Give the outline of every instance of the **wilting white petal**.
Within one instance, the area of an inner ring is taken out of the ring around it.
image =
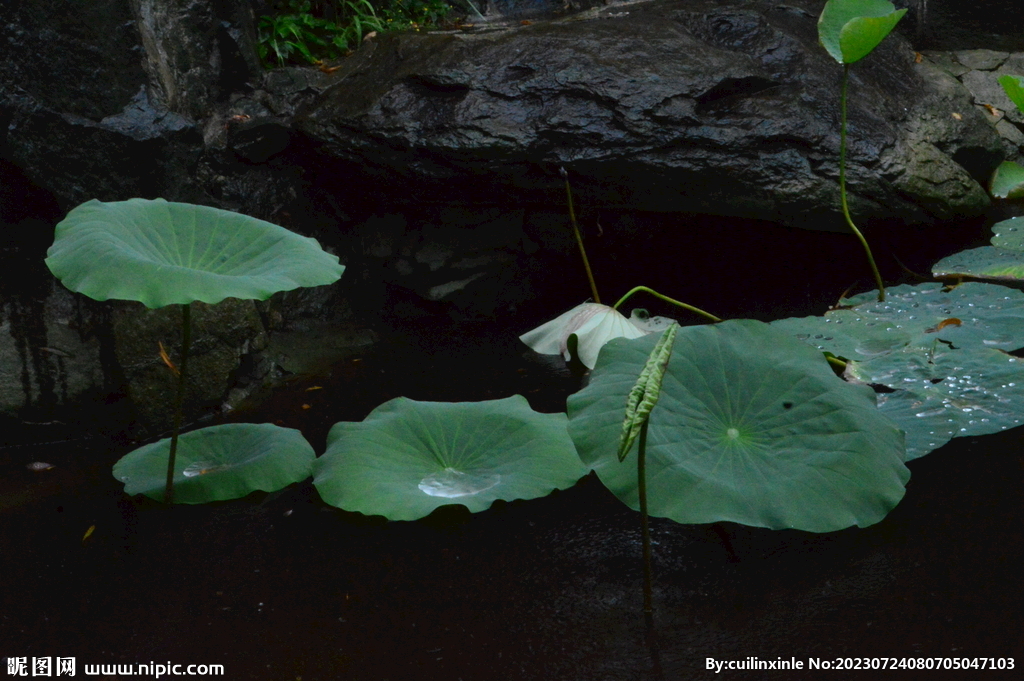
[[[578,338],[577,350],[580,361],[591,370],[595,366],[600,349],[605,343],[614,338],[624,337],[629,339],[638,338],[656,330],[662,330],[671,320],[664,325],[659,317],[643,319],[634,312],[629,320],[612,307],[595,303],[584,303],[519,337],[525,344],[539,354],[561,354],[566,361],[570,359],[568,340],[574,333]]]

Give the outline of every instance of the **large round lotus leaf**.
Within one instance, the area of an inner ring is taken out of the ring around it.
[[[712,325],[680,328],[657,403],[650,417],[647,453],[649,513],[685,523],[728,521],[776,529],[791,528],[822,532],[872,524],[882,519],[901,499],[910,473],[903,464],[904,434],[877,410],[871,388],[847,384],[834,375],[820,352],[761,322],[741,320]],[[657,339],[653,336],[630,341],[616,340],[605,346],[588,386],[568,399],[569,431],[584,462],[594,468],[606,486],[631,507],[638,508],[636,445],[622,464],[617,459],[617,449],[627,397]]]
[[[298,430],[282,428],[271,424],[226,424],[188,432],[180,436],[175,461],[174,502],[192,504],[239,498],[258,490],[275,491],[311,476],[315,452]],[[162,502],[164,497],[170,442],[167,438],[132,451],[120,459],[113,468],[114,477],[125,483],[125,492],[130,495],[142,494]]]
[[[888,357],[849,365],[846,373],[851,379],[892,387],[896,392],[879,394],[879,408],[907,433],[907,460],[920,457],[937,448],[953,437],[985,435],[1019,426],[1024,418],[1024,361],[997,349],[987,348],[955,349],[938,342],[930,353],[907,349]]]
[[[72,210],[56,227],[55,240],[45,261],[50,269],[68,288],[98,300],[116,299],[137,300],[151,308],[197,301],[216,303],[228,297],[265,300],[276,292],[334,283],[344,271],[336,256],[325,253],[314,239],[303,237],[274,224],[236,213],[203,206],[157,200],[132,199],[108,204],[93,199]]]
[[[993,247],[981,247],[963,251],[942,259],[933,266],[932,271],[935,277],[944,278],[961,276],[988,280],[1017,282],[1024,281],[1024,253],[1017,251]]]
[[[1004,161],[997,168],[990,180],[990,192],[995,198],[1016,199],[1024,197],[1024,167],[1012,161]]]
[[[1024,252],[1024,217],[1015,217],[998,222],[991,227],[994,235],[990,242],[995,247],[1012,251]],[[1024,254],[1020,258],[1024,261]]]
[[[521,395],[498,400],[460,403],[421,402],[401,397],[382,404],[361,423],[339,422],[329,431],[327,452],[316,461],[314,483],[325,502],[346,510],[398,520],[413,520],[426,516],[442,505],[463,504],[472,512],[486,510],[496,500],[532,499],[575,484],[586,472],[567,433],[565,414],[543,414],[533,411]]]
[[[891,31],[906,12],[906,9],[897,11],[891,2],[884,0],[828,0],[819,18],[818,24],[819,40],[828,52],[837,62],[848,64],[856,62],[871,52]]]

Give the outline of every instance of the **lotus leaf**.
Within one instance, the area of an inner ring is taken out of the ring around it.
[[[850,364],[846,373],[851,379],[886,386],[896,391],[878,395],[879,409],[907,432],[907,460],[918,458],[938,448],[954,437],[990,434],[1018,426],[1024,417],[1024,361],[997,349],[982,347],[955,349],[937,341],[929,353],[912,347],[872,361]]]
[[[193,431],[179,436],[174,476],[175,502],[195,504],[239,498],[258,490],[275,491],[311,476],[315,452],[299,431],[268,424],[225,424]],[[125,492],[130,495],[141,494],[160,501],[164,499],[170,437],[129,452],[114,465],[114,477],[125,483]]]
[[[647,470],[650,513],[685,523],[705,523],[725,520],[769,528],[793,528],[821,532],[877,523],[901,500],[909,473],[903,464],[904,434],[877,410],[871,389],[846,383],[836,377],[820,352],[761,322],[740,320],[713,325],[680,328],[662,385],[659,401],[648,426]],[[617,339],[606,344],[588,386],[568,399],[569,431],[583,460],[619,498],[637,509],[636,447],[626,456],[634,465],[620,464],[616,452],[627,397],[657,340],[657,336],[633,340]]]
[[[1016,199],[1024,197],[1024,167],[1012,161],[1004,161],[997,168],[990,180],[990,192],[995,198]]]
[[[271,223],[217,208],[156,200],[134,199],[109,203],[92,200],[73,209],[56,227],[55,240],[45,260],[52,273],[70,289],[98,300],[117,299],[137,300],[151,308],[196,301],[216,303],[228,297],[265,300],[276,292],[334,283],[344,271],[336,256],[325,253],[314,239],[303,237]]]
[[[996,281],[1018,282],[1024,280],[1024,253],[991,246],[965,250],[944,258],[932,267],[933,276],[940,278],[967,277]]]
[[[496,500],[533,499],[572,485],[586,473],[567,434],[565,414],[541,414],[532,410],[522,396],[482,402],[445,403],[396,398],[376,408],[362,423],[338,422],[329,432],[327,452],[316,462],[314,483],[325,502],[349,511],[384,516],[392,520],[413,520],[426,516],[440,506],[463,503],[472,513],[486,510]]]
[[[999,77],[998,81],[1010,99],[1019,110],[1024,111],[1024,79],[1020,76],[1006,74]]]
[[[1014,217],[1009,219],[1001,221],[993,225],[992,228],[994,235],[991,241],[992,245],[999,248],[1020,252],[1024,252],[1024,217]],[[1023,261],[1024,256],[1019,256]]]
[[[819,18],[818,24],[819,40],[829,54],[838,62],[842,64],[854,63],[869,54],[891,31],[906,12],[906,9],[897,11],[890,1],[884,0],[828,0]]]

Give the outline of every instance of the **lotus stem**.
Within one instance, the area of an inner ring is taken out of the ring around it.
[[[847,366],[847,363],[840,359],[829,355],[825,355],[826,360],[828,361],[831,366],[840,370],[845,370]]]
[[[173,505],[173,482],[176,454],[183,409],[191,337],[190,304],[186,303],[182,307],[182,347],[177,390],[175,400],[175,407],[166,481],[164,502],[169,505]]]
[[[564,167],[560,167],[559,171],[565,182],[568,208],[572,229],[582,258],[591,290],[594,302],[600,304],[600,299],[594,278],[584,246],[576,218],[572,198],[570,185],[567,172]]]
[[[650,627],[653,623],[652,569],[651,542],[649,528],[649,520],[646,487],[646,444],[649,418],[644,420],[639,436],[637,469],[638,473],[638,491],[641,519],[642,546],[644,571],[643,598],[645,617]]]
[[[721,319],[711,314],[700,309],[677,300],[671,298],[657,292],[645,286],[637,286],[632,289],[621,298],[612,308],[617,310],[622,305],[634,294],[642,291],[650,294],[664,301],[700,315],[714,322],[721,322]]]
[[[847,136],[847,90],[849,71],[849,64],[844,64],[842,78],[840,104],[841,102],[840,176],[841,204],[844,217],[848,225],[860,242],[866,254],[879,291],[878,302],[885,302],[885,289],[884,284],[870,248],[865,238],[852,220],[848,206],[846,187],[846,158]]]

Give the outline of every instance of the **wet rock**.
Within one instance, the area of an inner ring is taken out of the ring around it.
[[[174,366],[180,366],[181,326],[181,307],[176,305],[149,311],[139,303],[120,301],[115,303],[112,324],[117,360],[125,375],[128,393],[137,411],[143,428],[156,433],[170,429],[173,423],[174,398],[177,387],[177,376],[160,356],[161,343]],[[253,301],[228,299],[216,305],[192,303],[192,340],[188,368],[189,381],[184,413],[186,422],[222,405],[245,358],[266,348],[267,338]]]
[[[841,229],[838,183],[838,106],[840,69],[817,44],[817,3],[800,0],[785,5],[738,2],[656,2],[621,5],[564,19],[480,34],[393,35],[374,40],[342,65],[332,86],[300,113],[295,125],[347,168],[371,168],[370,184],[386,177],[400,178],[412,201],[456,200],[482,203],[553,203],[561,187],[552,171],[564,165],[572,174],[582,203],[635,210],[685,211],[757,218],[810,228]],[[981,184],[1001,159],[1000,136],[967,103],[967,92],[944,72],[915,63],[913,49],[897,34],[851,70],[849,183],[852,209],[860,218],[895,218],[915,223],[979,214],[990,204]],[[959,110],[959,126],[928,124]]]

